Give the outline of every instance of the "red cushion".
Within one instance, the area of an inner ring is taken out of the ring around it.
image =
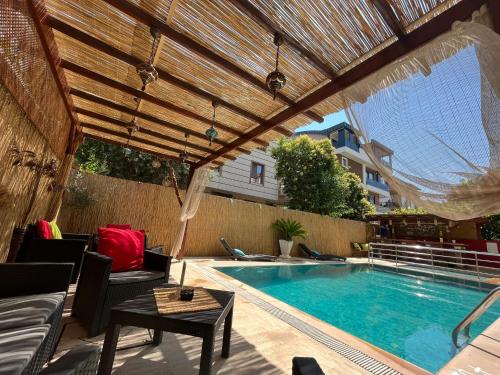
[[[112,258],[112,272],[119,272],[133,270],[138,270],[143,268],[144,247],[144,234],[139,231],[118,229],[114,228],[99,228],[98,231],[99,240],[98,245],[98,252]]]
[[[52,236],[49,224],[46,220],[41,219],[37,222],[36,226],[37,232],[40,238],[45,239],[50,239],[53,237]]]
[[[106,228],[113,228],[118,229],[131,230],[131,224],[108,224],[107,223]]]

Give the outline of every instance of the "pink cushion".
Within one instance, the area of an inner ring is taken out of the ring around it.
[[[131,224],[107,224],[106,227],[107,228],[123,229],[127,230],[131,230]]]
[[[134,230],[127,230],[112,228],[98,228],[98,234],[99,238],[98,249],[99,253],[108,256],[112,258],[112,272],[120,272],[132,270],[138,270],[143,269],[144,247],[144,235],[142,232]]]
[[[41,219],[37,222],[36,226],[37,232],[40,238],[45,239],[51,239],[52,237],[50,226],[48,222],[45,220]]]

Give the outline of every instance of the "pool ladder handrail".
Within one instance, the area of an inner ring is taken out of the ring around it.
[[[458,337],[460,332],[464,329],[465,343],[469,342],[470,336],[470,327],[477,319],[481,317],[484,312],[493,304],[500,295],[500,285],[490,291],[484,299],[453,329],[452,335],[453,344],[458,348],[462,347],[458,343]]]

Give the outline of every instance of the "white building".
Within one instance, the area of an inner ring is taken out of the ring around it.
[[[342,166],[359,176],[368,192],[368,200],[375,205],[378,213],[389,211],[391,207],[401,204],[400,199],[396,192],[392,191],[362,148],[352,128],[348,123],[343,122],[322,130],[308,130],[295,133],[296,136],[307,135],[314,139],[330,139],[335,148],[335,152]],[[393,151],[389,148],[376,141],[372,141],[371,146],[384,164],[392,168],[392,161]]]
[[[218,169],[207,188],[207,192],[228,197],[269,204],[283,203],[287,198],[280,191],[279,184],[275,177],[275,159],[271,157],[269,153],[260,149],[256,149],[249,155],[242,154],[237,159],[226,164]],[[341,164],[346,168],[359,176],[368,192],[368,198],[376,207],[378,213],[387,212],[393,206],[402,203],[396,193],[391,191],[389,186],[378,172],[366,153],[360,146],[359,142],[349,124],[344,122],[326,129],[299,132],[295,135],[307,135],[315,139],[330,139]],[[393,151],[374,140],[372,146],[383,162],[391,167]]]
[[[260,149],[254,149],[250,155],[242,154],[235,160],[227,163],[216,171],[212,179],[208,185],[206,191],[213,194],[234,198],[269,204],[277,204],[280,200],[279,188],[278,183],[275,177],[275,159],[271,157],[269,153]]]

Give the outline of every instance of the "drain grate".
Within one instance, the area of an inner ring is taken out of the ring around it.
[[[345,343],[340,341],[311,325],[264,300],[218,276],[210,267],[203,267],[193,263],[189,264],[206,276],[229,290],[233,291],[250,302],[269,313],[302,332],[316,341],[326,346],[335,352],[371,373],[377,375],[402,375],[400,372],[383,363],[360,351]]]

